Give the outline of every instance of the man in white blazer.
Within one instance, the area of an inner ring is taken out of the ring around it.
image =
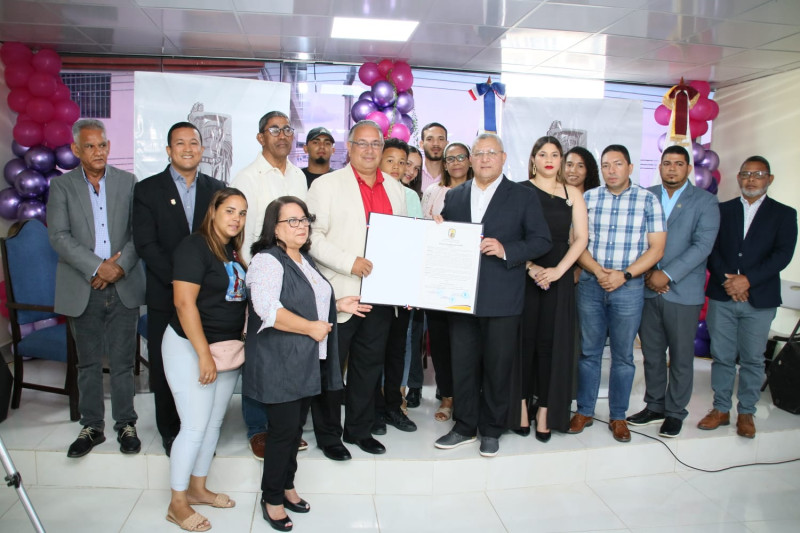
[[[319,177],[312,184],[307,197],[309,210],[317,217],[312,229],[311,254],[321,271],[332,284],[336,298],[360,294],[361,279],[369,275],[373,264],[364,257],[367,223],[370,212],[406,216],[405,192],[398,181],[384,178],[379,168],[384,138],[378,125],[370,121],[360,121],[349,131],[348,142],[349,166]],[[358,445],[366,453],[379,454],[386,452],[384,446],[370,435],[375,416],[374,393],[381,379],[392,308],[385,306],[375,306],[364,318],[344,313],[338,315],[338,339],[341,368],[326,371],[343,371],[349,355],[345,404],[344,441]],[[321,417],[315,415],[315,429],[318,444],[327,457],[336,460],[350,459],[349,454],[339,439],[342,431],[339,419],[341,396],[334,393],[324,393],[312,405],[312,413],[323,409],[329,422],[324,428],[316,423]],[[400,395],[399,390],[385,393]]]
[[[80,457],[89,453],[94,446],[105,441],[104,427],[103,354],[109,358],[112,414],[122,453],[134,454],[140,452],[141,444],[135,428],[137,417],[133,403],[137,321],[145,290],[144,271],[135,250],[132,235],[132,205],[135,176],[106,164],[110,146],[102,121],[84,118],[74,124],[72,150],[82,163],[79,167],[52,180],[47,210],[48,232],[51,244],[59,256],[56,274],[55,311],[67,316],[77,345],[79,402],[83,430],[69,448],[68,457]]]

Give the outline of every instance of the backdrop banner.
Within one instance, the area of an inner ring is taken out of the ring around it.
[[[166,152],[168,130],[175,122],[186,121],[195,124],[201,132],[205,150],[200,168],[202,172],[229,183],[239,170],[250,164],[262,150],[256,139],[259,118],[268,111],[279,110],[290,116],[290,84],[284,83],[210,76],[145,72],[136,72],[134,79],[134,172],[140,180],[164,170],[168,162]]]
[[[508,97],[504,106],[501,136],[508,155],[505,170],[507,177],[515,181],[528,180],[528,164],[533,143],[541,136],[551,135],[560,140],[565,153],[574,146],[583,146],[595,155],[599,167],[602,150],[609,144],[622,144],[629,150],[634,169],[632,181],[639,184],[638,174],[642,134],[642,102],[638,100],[604,99],[528,98]]]

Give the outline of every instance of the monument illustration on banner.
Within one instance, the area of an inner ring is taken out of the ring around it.
[[[196,102],[187,116],[187,120],[196,126],[201,133],[205,150],[203,154],[200,166],[200,171],[221,181],[226,184],[230,184],[231,178],[230,173],[233,160],[232,139],[232,117],[227,114],[212,112],[205,112],[203,102]]]

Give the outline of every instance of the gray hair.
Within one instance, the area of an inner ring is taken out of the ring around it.
[[[480,141],[490,139],[495,141],[499,145],[501,152],[504,152],[504,145],[502,139],[498,135],[494,133],[485,132],[478,135],[474,141],[472,145],[472,151],[474,153],[476,144]]]
[[[289,117],[284,113],[280,111],[274,110],[276,111],[271,111],[262,116],[259,122],[259,133],[263,133],[265,127],[269,120],[276,117],[281,117],[289,121]]]
[[[80,119],[73,124],[72,131],[73,140],[75,144],[79,144],[79,136],[81,131],[85,129],[95,129],[103,131],[103,136],[106,137],[106,129],[104,123],[97,119]]]
[[[380,138],[383,139],[383,132],[381,128],[375,121],[369,120],[361,120],[352,126],[348,134],[348,142],[352,142],[354,137],[355,130],[362,126],[367,126],[372,127],[376,129],[378,133]]]

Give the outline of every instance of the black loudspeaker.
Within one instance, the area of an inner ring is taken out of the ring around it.
[[[797,325],[787,342],[771,363],[767,371],[767,380],[772,396],[774,405],[793,414],[800,414],[800,339],[797,335]]]
[[[8,365],[3,360],[3,356],[0,354],[0,422],[4,421],[8,416],[9,408],[13,386],[13,377]]]

